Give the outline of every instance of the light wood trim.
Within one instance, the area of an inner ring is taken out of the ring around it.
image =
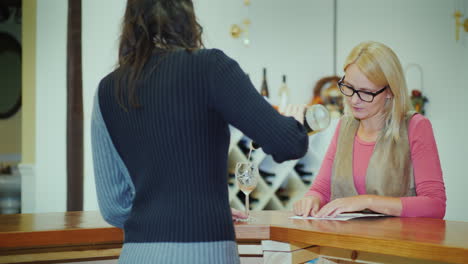
[[[286,242],[281,242],[270,240],[264,240],[261,242],[264,250],[269,251],[280,251],[289,252],[302,249],[313,247],[316,247],[309,244],[308,244],[296,242],[290,242],[292,243]]]
[[[242,225],[235,225],[236,240],[239,242],[252,242],[264,240],[268,240],[270,237],[270,226],[265,225],[265,226],[260,225],[256,226]]]
[[[467,250],[462,248],[458,248],[426,243],[418,243],[401,240],[382,239],[373,237],[362,237],[345,234],[335,233],[327,233],[278,227],[271,227],[271,239],[275,240],[288,242],[293,241],[297,241],[301,243],[339,248],[345,248],[351,250],[363,251],[371,253],[384,254],[408,258],[438,261],[445,261],[451,263],[468,263],[468,257]]]
[[[58,252],[84,251],[91,250],[119,249],[123,247],[121,243],[117,243],[115,244],[94,244],[90,245],[70,246],[57,246],[51,247],[29,248],[9,249],[6,251],[4,250],[0,251],[0,256],[15,255],[23,255],[43,253]]]
[[[312,247],[306,248],[288,252],[282,251],[264,251],[264,263],[292,264],[295,263],[303,263],[308,261],[319,257],[319,247]]]
[[[37,0],[29,0],[25,1],[22,1],[22,81],[22,93],[21,128],[21,147],[22,163],[29,164],[35,163],[35,146],[36,124],[36,56],[37,6]]]
[[[7,263],[31,263],[59,261],[74,261],[87,260],[85,261],[108,259],[116,259],[119,257],[121,250],[120,248],[115,248],[113,249],[91,250],[73,251],[55,252],[37,253],[33,253],[16,255],[12,255],[0,256],[0,264]]]
[[[29,232],[21,233],[2,233],[0,241],[0,252],[10,249],[21,248],[34,248],[58,246],[85,245],[94,245],[114,243],[121,244],[123,235],[121,229],[113,228],[98,228],[96,229],[81,229],[61,231],[56,230],[48,231]]]
[[[415,259],[393,256],[381,254],[358,251],[328,247],[320,247],[319,252],[320,256],[332,260],[343,260],[346,262],[338,261],[338,263],[374,263],[397,264],[409,264],[407,263],[416,264],[445,264],[448,262],[442,262],[425,260]]]

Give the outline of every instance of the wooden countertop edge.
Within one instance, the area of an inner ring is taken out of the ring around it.
[[[236,237],[237,242],[254,241],[269,240],[270,238],[270,225],[259,225],[255,226],[239,225],[234,225],[234,226]]]
[[[0,233],[0,252],[20,249],[43,248],[77,246],[87,246],[106,244],[123,244],[123,230],[113,227],[105,227],[103,228],[92,228],[88,229],[84,228],[78,229],[52,230],[24,232],[4,232]],[[249,226],[245,225],[235,225],[236,239],[239,242],[250,242],[270,239],[270,225]]]
[[[54,230],[41,231],[27,232],[6,232],[0,233],[0,251],[18,248],[35,248],[41,247],[64,246],[87,245],[109,244],[116,243],[122,243],[123,233],[121,229],[110,227],[104,228],[80,229]]]
[[[391,255],[410,258],[460,263],[468,263],[468,249],[411,241],[395,240],[345,234],[317,232],[316,231],[271,225],[249,225],[235,224],[236,242],[257,242],[263,240],[271,240],[287,242],[296,242],[313,245],[317,245],[352,250]],[[122,230],[114,227],[54,230],[27,232],[6,232],[0,233],[0,254],[7,252],[23,250],[45,250],[49,248],[59,249],[61,248],[81,246],[90,248],[106,245],[118,247],[122,244],[123,234]]]
[[[270,226],[270,240],[286,242],[297,242],[312,245],[317,245],[351,250],[362,251],[373,253],[384,254],[417,259],[422,259],[455,263],[468,263],[468,250],[461,248],[418,242],[386,239],[345,234],[319,232],[308,230],[289,228],[291,227]]]

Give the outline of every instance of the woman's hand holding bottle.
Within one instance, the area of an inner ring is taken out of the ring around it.
[[[304,114],[306,110],[306,105],[304,104],[290,104],[286,106],[283,112],[280,113],[285,116],[290,116],[294,118],[299,122],[302,124],[304,124]]]

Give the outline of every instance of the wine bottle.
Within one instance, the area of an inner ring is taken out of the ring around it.
[[[228,186],[233,187],[235,183],[235,174],[233,173],[228,173]]]
[[[308,171],[304,169],[305,165],[301,163],[297,163],[294,168],[294,169],[304,183],[304,184],[309,185],[312,181],[314,174],[312,171]]]
[[[279,188],[275,193],[275,194],[280,201],[284,204],[290,200],[289,194],[287,189],[283,188]]]
[[[282,82],[281,86],[279,90],[279,99],[280,97],[279,110],[281,112],[283,112],[288,103],[289,95],[289,89],[286,83],[286,75],[283,75],[282,78]]]
[[[330,123],[330,114],[326,107],[320,104],[317,104],[310,106],[305,110],[304,115],[304,126],[306,130],[308,135],[311,135],[322,131],[328,127]],[[250,148],[257,149],[261,147],[257,142],[251,141]]]
[[[316,134],[314,133],[320,132],[327,128],[329,126],[331,117],[329,112],[326,107],[320,104],[314,104],[316,105],[309,106],[306,110],[304,114],[304,127],[305,127],[308,134],[309,135]]]
[[[262,96],[266,97],[264,98],[269,98],[269,94],[267,81],[266,74],[266,68],[263,68],[263,76],[261,88],[260,92]]]
[[[260,175],[269,186],[273,185],[273,180],[274,182],[275,176],[277,174],[269,172],[259,169],[259,173]]]

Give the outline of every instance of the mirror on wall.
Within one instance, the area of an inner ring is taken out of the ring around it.
[[[13,36],[5,32],[0,32],[0,119],[6,119],[14,115],[21,107],[21,45]]]

